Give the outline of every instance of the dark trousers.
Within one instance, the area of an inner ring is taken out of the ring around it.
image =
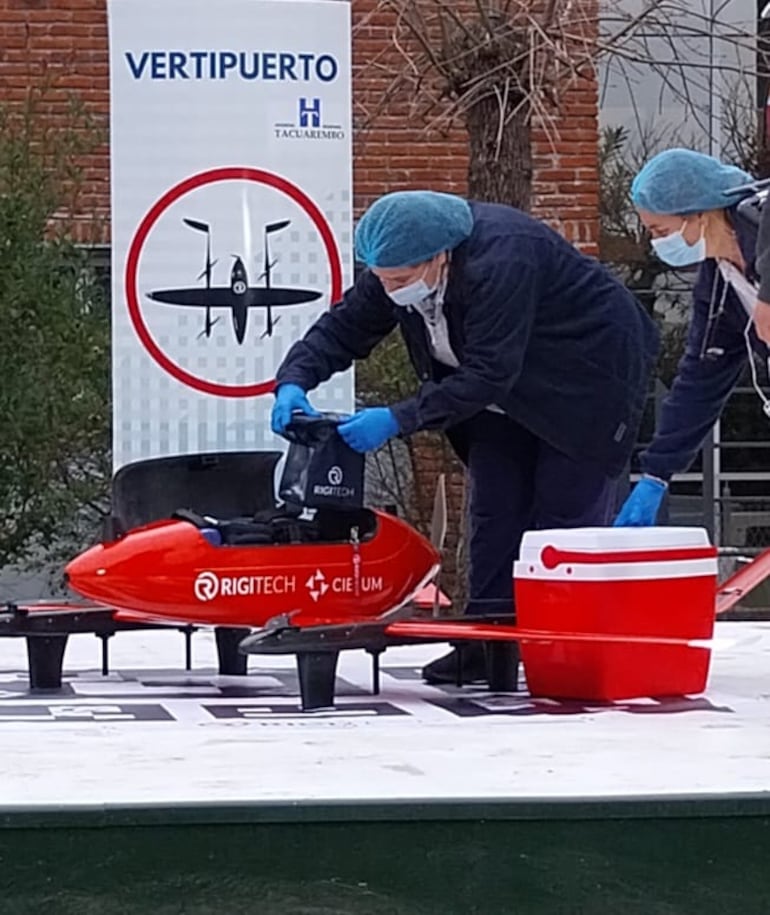
[[[449,437],[469,471],[469,602],[465,612],[469,614],[508,614],[513,612],[512,570],[523,534],[526,530],[606,525],[612,521],[616,508],[618,479],[609,478],[598,465],[573,460],[504,415],[487,411],[450,430]]]

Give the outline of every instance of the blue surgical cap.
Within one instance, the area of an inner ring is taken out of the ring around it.
[[[454,195],[424,190],[394,192],[381,197],[372,204],[359,221],[355,234],[356,257],[368,267],[397,267],[412,266],[431,259],[440,252],[453,249],[470,236],[473,225],[473,217],[468,201]]]
[[[653,213],[669,215],[685,215],[702,211],[726,208],[739,200],[740,196],[727,196],[725,192],[754,180],[751,175],[739,168],[725,164],[713,157],[689,149],[675,148],[661,152],[650,159],[636,176],[632,184],[631,195],[635,206]]]

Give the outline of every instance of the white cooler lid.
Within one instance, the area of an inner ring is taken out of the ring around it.
[[[550,546],[559,549],[589,552],[606,552],[636,550],[659,550],[710,546],[709,534],[704,528],[659,526],[655,527],[599,527],[526,531],[521,542],[520,557],[521,561],[537,561],[544,547]]]

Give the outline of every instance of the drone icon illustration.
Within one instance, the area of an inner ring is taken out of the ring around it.
[[[212,316],[212,309],[230,309],[234,333],[238,343],[242,345],[246,334],[249,310],[255,308],[266,309],[266,323],[262,338],[272,336],[274,328],[281,318],[273,315],[273,308],[305,304],[319,299],[323,293],[314,290],[272,286],[271,273],[277,262],[270,259],[269,242],[270,236],[288,227],[291,220],[284,220],[266,224],[264,228],[265,255],[263,271],[257,279],[266,281],[264,286],[250,286],[246,267],[241,255],[232,255],[234,259],[228,286],[212,286],[213,270],[219,259],[212,260],[211,229],[210,224],[196,220],[184,218],[183,223],[190,228],[206,235],[205,265],[196,279],[205,279],[205,286],[197,287],[155,290],[146,295],[150,300],[164,304],[205,309],[204,326],[199,336],[210,337],[213,327],[221,318]]]

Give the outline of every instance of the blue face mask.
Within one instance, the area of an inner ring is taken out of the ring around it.
[[[678,267],[691,266],[706,259],[706,243],[704,235],[692,246],[684,238],[681,229],[664,237],[651,239],[651,243],[654,250],[659,259],[672,266]]]

